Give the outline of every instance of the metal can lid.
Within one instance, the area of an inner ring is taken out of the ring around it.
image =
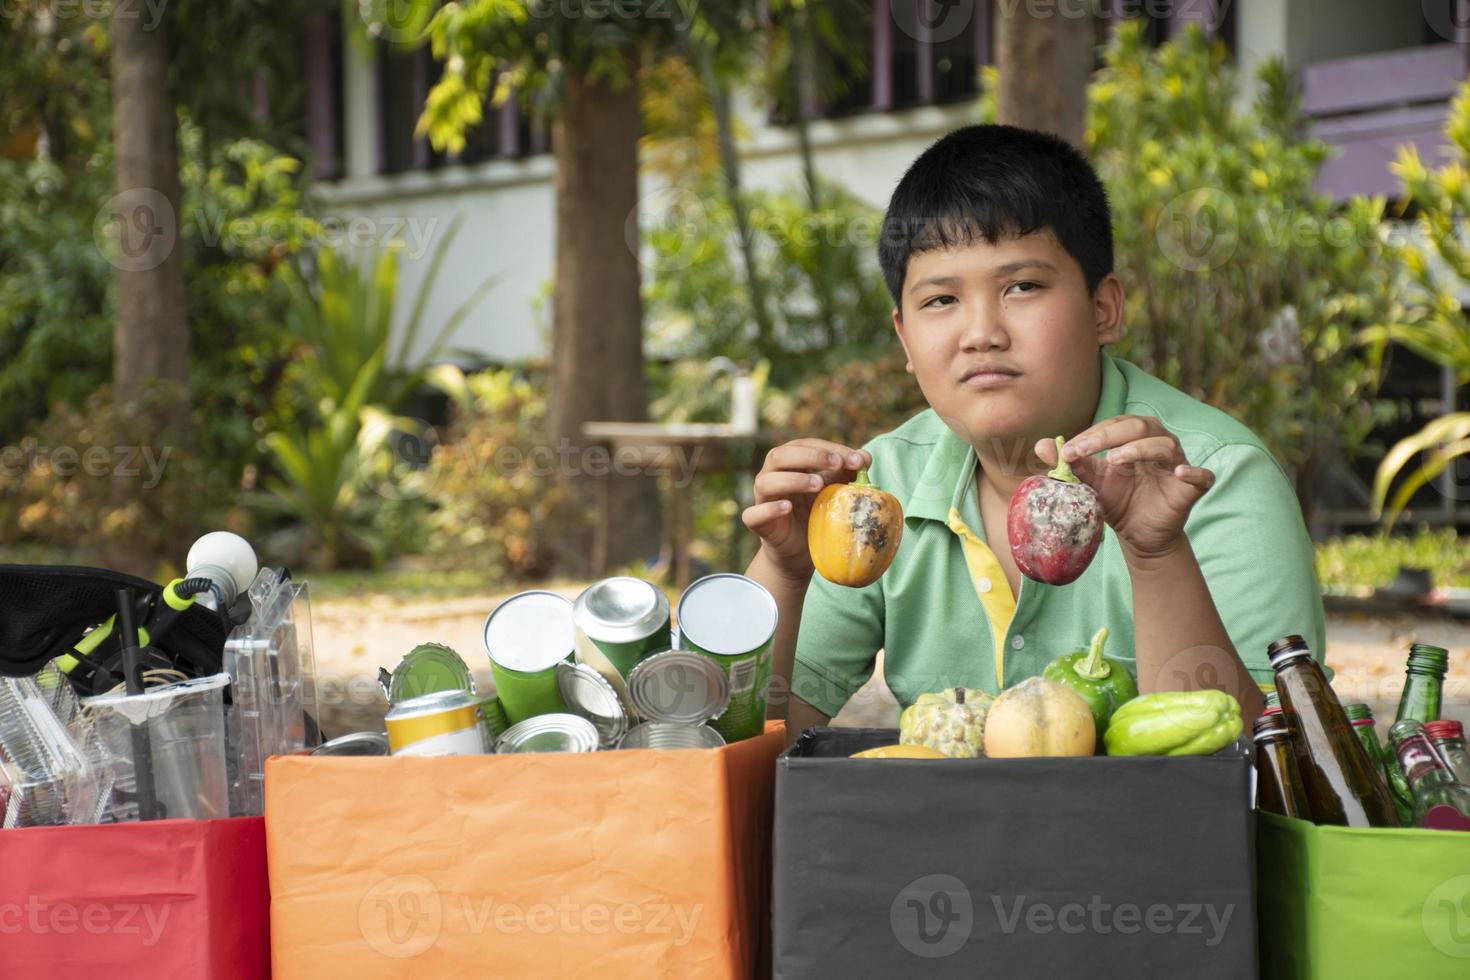
[[[385,722],[448,712],[467,707],[477,709],[479,702],[474,696],[463,690],[451,690],[435,692],[407,699],[392,706],[385,716]]]
[[[584,717],[596,727],[601,744],[605,747],[615,745],[628,730],[630,719],[619,694],[607,680],[593,668],[587,665],[561,661],[556,667],[558,689],[570,712]]]
[[[570,656],[574,647],[573,602],[558,594],[541,589],[516,594],[504,600],[487,618],[483,633],[485,646],[490,659],[501,667],[531,673],[549,669]]]
[[[335,738],[313,749],[310,754],[314,756],[386,756],[390,754],[389,742],[386,734],[378,732],[354,732]]]
[[[671,650],[653,654],[638,663],[631,672],[628,679],[629,695],[638,714],[646,720],[694,725],[702,724],[720,716],[728,705],[731,695],[728,675],[720,666],[704,655],[689,650]]]
[[[699,578],[684,591],[678,606],[678,624],[680,637],[688,644],[717,655],[742,655],[758,649],[774,635],[777,626],[778,610],[774,597],[763,586],[746,576],[734,573],[720,573]]]
[[[718,748],[728,744],[718,732],[706,725],[691,725],[663,722],[645,722],[629,730],[619,742],[618,749],[650,748],[656,749]]]
[[[644,639],[666,626],[670,610],[668,599],[661,590],[649,582],[630,576],[616,576],[596,582],[581,593],[574,604],[574,623],[593,640],[614,643],[626,643]]]
[[[588,720],[578,715],[567,713],[552,713],[527,719],[506,730],[497,741],[496,752],[502,754],[552,752],[595,752],[599,745],[599,735],[595,726]]]
[[[474,694],[474,681],[469,667],[453,649],[438,643],[425,643],[417,646],[404,656],[392,673],[388,693],[390,703],[395,704],[424,694],[450,690],[460,690]]]

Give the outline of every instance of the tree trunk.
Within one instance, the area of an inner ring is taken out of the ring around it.
[[[565,101],[555,129],[556,250],[553,301],[550,432],[578,500],[591,508],[605,495],[609,520],[602,555],[610,568],[657,555],[660,543],[657,480],[653,474],[624,475],[588,451],[581,425],[589,421],[647,421],[647,390],[644,367],[639,261],[637,255],[638,145],[641,129],[639,89],[632,73],[622,88],[569,73]],[[592,555],[591,539],[573,541],[570,553]]]
[[[113,394],[126,430],[158,451],[188,449],[193,443],[187,390],[190,338],[187,322],[180,226],[180,190],[175,109],[168,86],[168,44],[162,25],[147,26],[135,5],[115,4],[111,24],[111,59],[117,196],[111,214],[118,237],[117,319],[114,333]],[[152,574],[165,556],[181,562],[184,555],[150,555],[120,539],[106,556],[113,566]],[[115,505],[123,508],[148,492],[131,466],[112,475],[111,495]]]
[[[1063,5],[1036,12],[1026,3],[1001,4],[996,9],[1000,21],[996,54],[999,79],[997,90],[997,114],[999,122],[1053,133],[1080,148],[1084,148],[1086,84],[1093,67],[1094,43],[1093,19],[1087,4],[1070,11]]]
[[[810,135],[810,110],[817,100],[817,85],[814,44],[809,16],[805,6],[792,10],[792,34],[791,85],[794,120],[809,210],[813,216],[821,213],[820,190]],[[813,285],[817,300],[818,314],[827,346],[831,348],[837,344],[837,326],[832,289],[834,285],[831,267],[831,252],[824,229],[818,233],[815,245],[817,263],[813,275]]]

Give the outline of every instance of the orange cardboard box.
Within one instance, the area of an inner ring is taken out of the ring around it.
[[[274,975],[279,978],[475,977],[653,977],[744,978],[769,975],[769,858],[775,760],[785,745],[783,727],[771,722],[763,735],[716,750],[640,750],[593,753],[450,757],[347,758],[277,757],[266,768],[266,814]]]

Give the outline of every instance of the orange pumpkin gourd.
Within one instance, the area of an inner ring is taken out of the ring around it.
[[[828,485],[819,492],[812,506],[808,523],[808,542],[813,563],[818,573],[835,584],[852,587],[864,587],[876,581],[890,565],[899,545],[903,527],[902,511],[897,499],[870,482],[866,470],[860,470],[853,483]]]

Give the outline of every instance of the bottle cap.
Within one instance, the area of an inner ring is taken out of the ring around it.
[[[1438,720],[1424,724],[1424,732],[1432,740],[1463,739],[1464,734],[1462,722],[1452,720]]]

